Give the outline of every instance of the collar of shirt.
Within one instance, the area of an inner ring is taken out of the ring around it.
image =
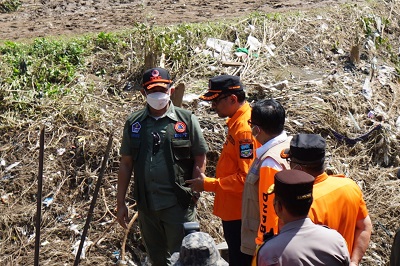
[[[227,119],[226,122],[228,127],[231,127],[239,118],[241,116],[247,112],[251,109],[250,104],[247,102],[245,102],[235,113],[232,117]],[[247,121],[246,122],[247,124]]]
[[[166,116],[175,121],[178,121],[177,116],[175,112],[175,107],[172,102],[172,101],[169,102],[169,106],[166,112],[163,116],[157,118],[159,119],[165,116]],[[151,117],[148,106],[147,105],[142,115],[139,120],[141,122],[146,119],[147,116],[149,116]]]
[[[293,229],[302,227],[303,226],[308,226],[314,224],[311,220],[311,219],[307,217],[308,218],[301,219],[294,221],[288,223],[283,226],[280,231],[280,234]]]
[[[287,135],[285,131],[284,130],[281,134],[270,140],[264,144],[256,150],[256,154],[257,158],[259,158],[266,152],[271,148],[276,145],[283,142],[287,139]]]
[[[315,178],[314,185],[321,182],[325,181],[328,177],[328,174],[325,172]]]

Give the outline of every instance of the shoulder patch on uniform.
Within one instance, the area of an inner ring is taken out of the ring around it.
[[[186,124],[183,122],[180,121],[176,123],[174,127],[174,128],[177,133],[182,133],[186,131]]]
[[[138,122],[136,122],[132,124],[131,128],[131,132],[134,133],[139,133],[139,132],[141,128],[141,124]]]
[[[253,157],[253,144],[250,140],[250,142],[247,142],[239,141],[240,145],[239,146],[240,158],[247,159],[252,159]]]

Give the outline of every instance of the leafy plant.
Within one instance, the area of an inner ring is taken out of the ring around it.
[[[18,0],[10,0],[6,1],[0,1],[0,13],[7,13],[16,11],[21,5],[21,2]]]

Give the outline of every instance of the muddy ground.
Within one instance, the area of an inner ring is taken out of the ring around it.
[[[235,0],[227,1],[191,0],[103,0],[97,1],[93,0],[22,0],[22,5],[17,12],[6,14],[0,14],[0,40],[7,40],[14,41],[49,36],[65,36],[95,32],[104,32],[120,30],[132,27],[136,22],[152,22],[162,25],[184,22],[198,22],[216,20],[227,18],[240,17],[255,11],[266,12],[280,12],[286,10],[304,9],[341,3],[346,1],[319,0],[305,1],[292,0],[288,1],[273,0],[269,1],[250,0],[246,1]],[[347,1],[353,3],[358,1]]]

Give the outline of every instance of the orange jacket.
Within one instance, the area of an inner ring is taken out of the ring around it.
[[[213,214],[225,221],[237,220],[241,220],[242,193],[246,176],[249,169],[255,157],[255,151],[260,145],[252,135],[251,128],[248,123],[251,116],[251,108],[248,102],[241,106],[233,116],[227,120],[228,131],[226,140],[216,167],[216,178],[208,177],[204,178],[204,190],[207,191],[215,192],[214,207]]]
[[[310,219],[317,224],[323,224],[328,226],[333,229],[337,230],[346,240],[350,254],[352,254],[352,250],[354,242],[354,237],[357,221],[365,218],[368,214],[367,208],[360,188],[352,179],[335,176],[329,176],[325,173],[324,173],[316,177],[313,188],[313,202],[309,214]]]

